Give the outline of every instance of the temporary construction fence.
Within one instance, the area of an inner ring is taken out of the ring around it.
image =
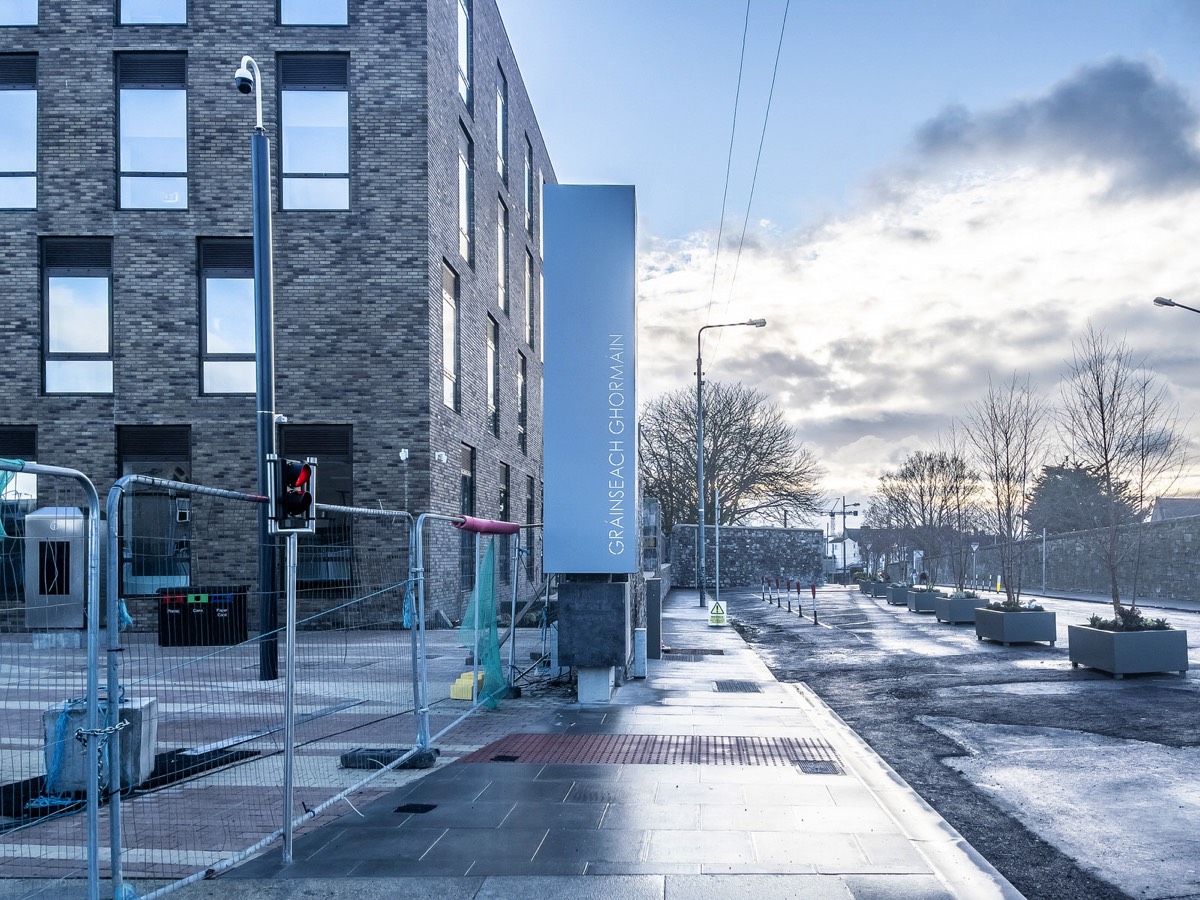
[[[99,630],[82,627],[99,619],[99,497],[91,482],[79,471],[17,460],[0,460],[2,521],[5,634],[0,635],[0,694],[5,720],[0,746],[0,847],[5,871],[15,876],[27,872],[49,879],[86,878],[95,884],[99,871],[99,795],[100,761],[109,736],[103,725],[99,694]],[[47,730],[70,754],[59,754],[45,737]],[[20,641],[12,639],[10,628],[30,628]],[[40,498],[47,505],[35,509]]]
[[[261,623],[261,610],[273,608],[254,580],[261,496],[134,475],[119,479],[107,498],[106,621],[100,620],[98,588],[88,591],[87,650],[62,647],[40,660],[37,648],[4,655],[4,697],[12,716],[3,769],[6,780],[23,774],[25,800],[4,809],[3,869],[11,877],[88,878],[88,898],[99,898],[101,877],[109,878],[112,897],[155,897],[230,866],[278,841],[287,861],[294,832],[353,794],[369,799],[401,783],[400,768],[433,764],[435,740],[503,692],[472,692],[468,707],[452,702],[447,668],[462,672],[459,633],[425,630],[424,530],[457,526],[484,533],[499,523],[427,514],[415,521],[406,511],[319,505],[316,535],[287,536],[282,627]],[[99,528],[86,555],[99,581]],[[54,780],[55,766],[82,773],[83,782]],[[8,634],[3,643],[16,647],[30,636]],[[490,588],[490,578],[476,578],[476,595]],[[469,646],[475,661],[484,655],[477,640]],[[72,717],[79,705],[87,715],[79,726]],[[100,681],[102,651],[106,656],[104,685]],[[61,804],[46,813],[35,803]],[[89,755],[80,760],[76,737]],[[54,884],[40,882],[26,896]],[[431,719],[445,726],[432,734]]]

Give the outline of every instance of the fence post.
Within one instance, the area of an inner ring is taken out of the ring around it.
[[[285,570],[286,592],[285,664],[284,757],[283,837],[282,860],[285,865],[292,863],[293,818],[294,749],[296,648],[296,617],[297,605],[296,590],[298,559],[298,533],[292,532],[286,534],[286,553]]]
[[[101,746],[115,734],[99,727],[99,630],[100,626],[99,581],[99,533],[100,509],[98,493],[89,479],[78,470],[14,460],[0,460],[0,468],[9,471],[69,478],[80,484],[87,501],[86,532],[87,562],[86,590],[87,652],[86,697],[86,727],[78,732],[83,738],[87,772],[86,816],[87,822],[87,868],[89,900],[99,900],[99,770]],[[108,706],[112,708],[117,698],[110,696]]]

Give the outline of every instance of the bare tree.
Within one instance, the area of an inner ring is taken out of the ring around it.
[[[812,452],[801,444],[779,409],[762,392],[737,384],[707,382],[704,389],[705,509],[715,509],[714,492],[720,492],[720,525],[735,525],[753,521],[782,522],[789,514],[795,520],[808,519],[821,511],[824,497],[818,485],[823,472]],[[679,522],[697,521],[695,394],[686,388],[656,397],[642,409],[641,475],[645,494],[659,499],[665,531]]]
[[[946,500],[944,523],[938,534],[942,558],[949,562],[950,571],[956,590],[963,591],[966,581],[971,535],[976,531],[982,520],[980,497],[980,476],[969,463],[969,445],[965,434],[955,423],[938,437],[938,448],[946,463],[943,472],[942,482]]]
[[[1076,343],[1062,387],[1061,436],[1071,453],[1098,478],[1108,499],[1106,520],[1098,540],[1091,542],[1091,551],[1108,572],[1114,614],[1119,621],[1130,615],[1121,605],[1118,577],[1122,567],[1136,550],[1136,542],[1123,539],[1120,497],[1127,496],[1143,511],[1149,490],[1160,489],[1176,477],[1183,467],[1185,446],[1177,406],[1170,401],[1166,388],[1141,358],[1136,358],[1124,341],[1115,342],[1089,324],[1087,331]]]
[[[962,532],[970,527],[975,493],[978,487],[978,476],[972,471],[959,450],[956,438],[943,438],[943,449],[912,452],[897,470],[883,473],[868,510],[867,521],[874,534],[877,529],[890,535],[893,543],[920,550],[929,558],[948,553],[954,580],[961,581],[963,566],[954,564],[954,550],[962,541]]]
[[[987,526],[997,537],[1001,578],[1008,601],[1019,602],[1023,575],[1017,543],[1024,535],[1029,498],[1048,451],[1048,410],[1045,402],[1026,379],[1022,382],[1014,374],[1010,382],[999,386],[989,381],[988,392],[982,400],[969,404],[965,424],[965,431],[972,448],[975,462],[986,481],[990,501],[987,505]]]

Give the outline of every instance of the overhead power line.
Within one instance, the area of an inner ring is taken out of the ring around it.
[[[729,291],[725,306],[727,310],[732,299],[752,206],[773,99],[790,5],[790,0],[787,0],[781,22],[770,87],[762,125],[754,169],[741,233],[739,239]],[[717,348],[713,349],[714,356],[719,346],[721,335],[717,334]]]

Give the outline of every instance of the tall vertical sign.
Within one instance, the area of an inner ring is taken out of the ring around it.
[[[547,185],[544,190],[544,455],[545,489],[544,570],[553,573],[632,573],[640,571],[636,361],[636,200],[633,186],[587,185]]]

